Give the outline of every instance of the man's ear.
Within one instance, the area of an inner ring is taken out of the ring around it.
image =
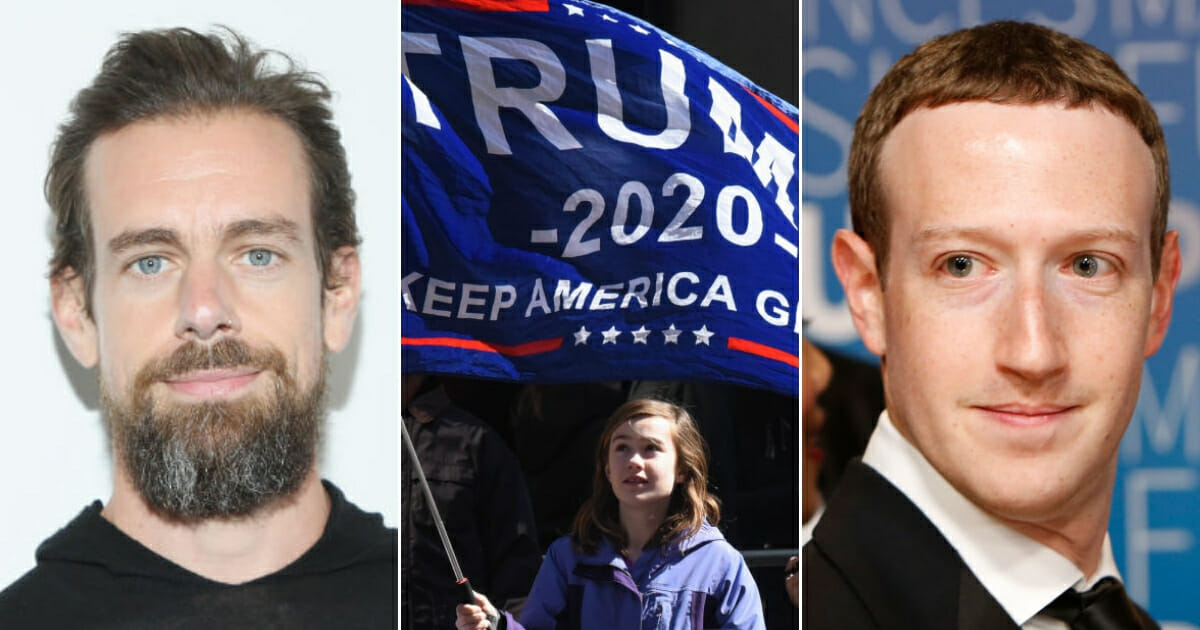
[[[57,328],[66,346],[78,362],[86,368],[94,367],[98,361],[98,339],[96,326],[88,312],[86,291],[82,277],[72,269],[66,269],[50,279],[51,289],[52,313]]]
[[[1148,357],[1158,351],[1166,334],[1172,314],[1174,293],[1181,273],[1181,257],[1177,232],[1173,230],[1165,233],[1158,274],[1152,289],[1151,310],[1148,324],[1146,345],[1143,356]]]
[[[329,262],[328,276],[333,279],[333,287],[327,285],[324,289],[323,312],[323,336],[326,349],[332,352],[339,352],[344,348],[350,339],[357,312],[361,287],[361,264],[356,247],[348,245],[339,248],[333,252]]]
[[[842,229],[835,234],[831,252],[833,266],[843,288],[854,323],[866,348],[876,355],[884,356],[886,352],[886,338],[884,324],[884,308],[882,284],[878,274],[874,252],[869,244],[853,231]]]

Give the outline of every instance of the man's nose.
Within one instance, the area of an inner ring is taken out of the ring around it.
[[[178,337],[206,341],[219,335],[240,331],[240,322],[233,307],[231,297],[231,279],[215,264],[193,264],[184,271],[180,289],[178,319],[174,330]]]
[[[999,334],[997,340],[996,360],[1000,370],[1018,376],[1024,380],[1039,381],[1058,375],[1065,370],[1067,363],[1067,350],[1062,329],[1066,324],[1061,319],[1060,298],[1042,277],[1030,277],[1019,282],[1009,308],[1002,309],[997,324]]]

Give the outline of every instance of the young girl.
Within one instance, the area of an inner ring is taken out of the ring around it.
[[[706,446],[690,414],[674,404],[652,400],[633,400],[619,407],[609,420],[599,441],[592,496],[576,517],[571,535],[555,541],[547,552],[518,622],[506,611],[500,628],[536,630],[679,630],[717,628],[765,630],[758,589],[741,555],[725,540],[718,529],[719,502],[707,492]],[[487,630],[489,616],[498,614],[487,598],[477,593],[477,604],[457,606],[457,630]]]

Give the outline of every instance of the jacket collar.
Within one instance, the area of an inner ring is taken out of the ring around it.
[[[680,559],[709,543],[725,539],[718,528],[705,521],[699,530],[691,535],[668,542],[661,551],[663,558]],[[595,552],[590,554],[582,553],[578,555],[578,562],[595,565],[608,565],[627,570],[625,560],[608,539],[602,537],[600,543]]]

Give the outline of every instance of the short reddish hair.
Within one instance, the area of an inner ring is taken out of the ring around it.
[[[889,244],[889,221],[886,209],[886,197],[879,176],[879,154],[888,135],[904,117],[916,109],[936,107],[952,103],[979,101],[1006,104],[1064,103],[1068,108],[1099,106],[1129,121],[1139,133],[1153,156],[1156,180],[1151,246],[1153,274],[1157,276],[1167,222],[1170,194],[1168,156],[1164,133],[1151,104],[1108,54],[1081,40],[1038,25],[1008,21],[999,21],[947,34],[924,43],[895,64],[872,91],[856,122],[848,166],[849,201],[854,230],[869,243],[875,254],[877,268],[882,278],[886,269]]]

